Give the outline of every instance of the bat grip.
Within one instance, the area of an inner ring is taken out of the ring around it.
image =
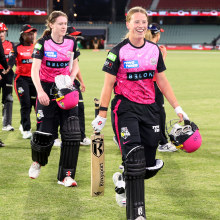
[[[95,98],[94,97],[95,111],[95,119],[99,113],[99,103],[100,105],[99,99]]]

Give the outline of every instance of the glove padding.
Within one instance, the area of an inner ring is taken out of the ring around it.
[[[178,114],[182,114],[183,116],[183,120],[189,120],[189,118],[185,112],[184,112],[180,106],[179,106],[175,108],[175,112],[178,116]]]
[[[91,123],[93,128],[95,132],[100,132],[102,130],[105,125],[107,118],[104,118],[98,115],[92,122],[93,123]]]
[[[69,75],[59,75],[55,77],[55,83],[58,89],[60,90],[66,88],[70,88],[70,89],[73,87],[73,83]]]

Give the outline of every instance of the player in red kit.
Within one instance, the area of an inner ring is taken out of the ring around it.
[[[1,64],[0,67],[0,74],[1,78],[0,83],[0,87],[2,90],[2,104],[3,108],[2,112],[3,116],[3,125],[2,130],[5,131],[14,131],[14,129],[12,126],[12,116],[13,98],[12,94],[13,88],[13,78],[14,74],[12,70],[6,72],[5,73],[4,68]],[[4,23],[0,23],[0,38],[4,49],[4,53],[7,63],[8,61],[10,52],[11,52],[14,46],[14,44],[6,39],[8,29],[6,25]]]

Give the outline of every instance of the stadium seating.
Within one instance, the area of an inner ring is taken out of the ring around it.
[[[129,9],[135,6],[142,6],[144,8],[149,9],[151,5],[153,0],[132,0],[128,3],[128,7],[127,5],[128,9]]]
[[[215,10],[220,9],[220,1],[218,0],[175,0],[177,1],[171,0],[160,0],[158,4],[156,9],[159,10],[196,10],[194,9],[201,10]]]
[[[219,25],[162,25],[165,30],[161,37],[160,43],[165,44],[196,44],[211,43],[211,41],[219,35]],[[113,44],[113,45],[118,43],[123,39],[127,32],[126,26],[124,22],[119,22],[110,24],[106,23],[103,23],[95,23],[91,24],[85,23],[78,23],[74,25],[77,28],[107,28],[107,44]],[[20,35],[20,29],[21,25],[15,25],[9,24],[7,26],[9,30],[7,39],[13,42],[18,43]],[[45,29],[45,25],[41,24],[35,24],[33,25],[38,31],[38,38],[40,37]]]

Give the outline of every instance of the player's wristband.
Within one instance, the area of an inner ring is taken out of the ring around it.
[[[100,106],[99,109],[101,111],[108,111],[108,109],[109,108],[105,107]]]

